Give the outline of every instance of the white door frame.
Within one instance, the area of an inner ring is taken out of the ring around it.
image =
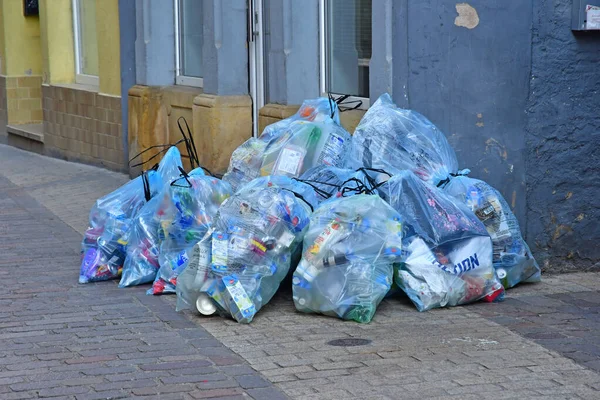
[[[252,100],[253,124],[253,136],[256,137],[261,133],[258,130],[258,119],[260,109],[265,105],[264,62],[264,41],[263,18],[263,0],[248,0],[248,30],[249,52],[249,67],[250,93]]]

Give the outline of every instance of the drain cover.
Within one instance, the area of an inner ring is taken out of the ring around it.
[[[328,344],[332,346],[347,347],[359,346],[366,345],[371,343],[371,340],[358,338],[343,338],[341,339],[336,339],[328,342]]]

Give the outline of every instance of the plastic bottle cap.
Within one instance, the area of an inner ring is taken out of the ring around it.
[[[506,277],[507,275],[506,271],[503,269],[499,269],[495,272],[497,272],[497,275],[499,279],[502,279]]]
[[[215,313],[216,311],[216,307],[207,294],[203,293],[201,293],[198,297],[196,303],[196,307],[199,313],[203,315],[211,315]]]
[[[305,305],[306,301],[304,298],[300,298],[299,300],[298,298],[298,302],[301,306]]]

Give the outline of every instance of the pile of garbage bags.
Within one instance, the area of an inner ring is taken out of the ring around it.
[[[120,278],[120,288],[152,283],[149,294],[177,293],[177,310],[192,309],[203,315],[216,314],[249,324],[283,284],[291,286],[293,303],[299,312],[321,314],[362,323],[371,322],[381,301],[397,291],[403,292],[419,311],[483,301],[501,301],[508,289],[522,282],[539,282],[540,269],[521,234],[517,219],[500,193],[486,182],[467,176],[469,170],[459,170],[455,153],[443,133],[420,113],[398,108],[386,93],[367,110],[352,137],[340,124],[338,104],[329,97],[305,101],[295,115],[266,127],[262,134],[245,142],[233,152],[227,172],[221,180],[199,167],[188,172],[183,169],[179,152],[173,146],[157,166],[98,201],[90,213],[90,225],[82,245],[81,283]]]

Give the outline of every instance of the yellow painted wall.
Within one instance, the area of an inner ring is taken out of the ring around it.
[[[5,49],[4,30],[5,22],[4,24],[3,1],[5,0],[0,0],[0,75],[6,74],[5,57]]]
[[[2,20],[1,25],[3,32],[3,37],[0,41],[0,46],[3,41],[2,66],[2,74],[7,75],[17,76],[24,75],[42,75],[42,62],[40,38],[40,30],[39,17],[35,16],[24,17],[23,12],[23,1],[17,0],[0,0],[0,7],[2,10]]]
[[[103,93],[120,96],[121,92],[120,67],[120,36],[119,23],[118,0],[96,0],[96,24],[98,43],[99,75],[100,87],[100,92]]]
[[[74,83],[75,69],[74,53],[73,20],[72,15],[71,0],[39,0],[40,16],[40,25],[43,69],[44,83]],[[14,0],[4,0],[5,2]]]

